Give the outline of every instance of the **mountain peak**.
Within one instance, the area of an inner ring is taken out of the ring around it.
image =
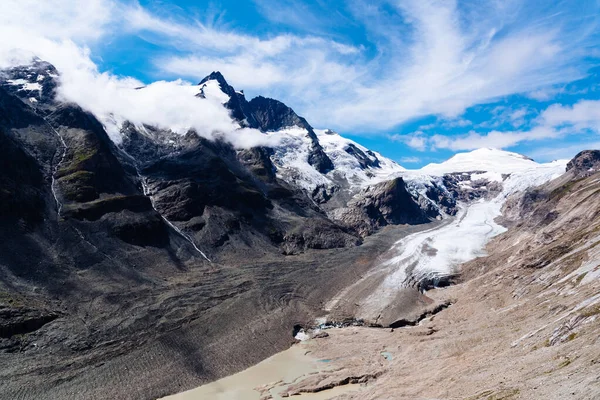
[[[224,86],[229,86],[229,85],[220,71],[214,71],[213,72],[204,78],[200,81],[199,85],[201,85],[211,80],[216,80],[220,84]]]
[[[422,168],[421,171],[428,174],[437,175],[442,175],[447,173],[480,171],[501,173],[506,174],[515,172],[534,167],[538,165],[536,162],[529,158],[520,154],[499,149],[487,148],[481,148],[468,152],[458,153],[449,159],[441,163],[435,163],[429,164]]]

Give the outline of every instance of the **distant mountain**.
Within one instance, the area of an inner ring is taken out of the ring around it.
[[[493,173],[508,174],[533,168],[538,164],[531,159],[520,154],[491,148],[483,148],[465,153],[458,153],[443,163],[437,164],[433,163],[427,165],[420,170],[428,174],[441,175],[449,173],[462,172],[473,172],[477,171]]]

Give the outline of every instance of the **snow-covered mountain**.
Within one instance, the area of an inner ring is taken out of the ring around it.
[[[520,154],[491,148],[483,148],[464,153],[459,153],[447,160],[439,164],[433,163],[427,165],[421,169],[422,172],[433,175],[441,175],[458,172],[486,172],[490,173],[507,174],[528,169],[533,168],[538,164],[535,161]]]
[[[243,92],[231,87],[220,72],[213,72],[197,85],[186,88],[191,102],[196,96],[228,111],[231,119],[230,124],[238,127],[238,136],[246,135],[249,129],[260,133],[264,138],[264,145],[255,147],[252,151],[238,147],[224,159],[234,157],[246,167],[271,183],[277,181],[295,190],[301,191],[332,220],[358,231],[362,237],[389,223],[423,222],[430,219],[441,219],[454,215],[458,211],[457,202],[493,197],[502,191],[502,185],[511,174],[525,174],[529,179],[510,179],[522,188],[543,182],[555,174],[553,167],[546,168],[519,154],[493,149],[481,149],[466,153],[461,153],[440,164],[430,164],[419,170],[407,170],[393,161],[329,129],[314,129],[307,121],[281,102],[260,96],[248,101]],[[127,113],[112,113],[96,115],[113,142],[135,166],[151,197],[160,196],[158,183],[144,174],[144,170],[162,160],[176,159],[198,145],[193,126],[186,128],[184,123],[167,126],[153,125],[151,121],[131,121],[126,118]],[[34,109],[42,110],[50,104],[58,83],[58,74],[51,65],[38,60],[30,66],[20,67],[6,72],[3,84],[29,103]],[[164,207],[165,213],[170,213],[171,207]],[[382,202],[383,197],[393,201]],[[143,95],[145,88],[138,88]],[[393,186],[385,182],[397,182]]]

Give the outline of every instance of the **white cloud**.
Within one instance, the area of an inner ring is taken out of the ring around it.
[[[219,70],[226,78],[229,82],[235,82],[236,86],[241,89],[259,89],[283,82],[287,78],[276,65],[268,62],[258,63],[252,57],[244,56],[235,56],[228,58],[222,58],[218,59],[210,58],[201,58],[193,56],[175,58],[171,57],[164,59],[159,59],[155,62],[164,71],[170,72],[177,75],[194,76],[199,79],[208,71]]]
[[[579,28],[561,29],[560,16],[553,7],[530,7],[526,1],[496,2],[458,4],[454,1],[412,0],[389,4],[382,0],[368,3],[361,1],[351,2],[355,20],[370,34],[370,43],[376,50],[376,57],[367,58],[360,46],[349,46],[326,38],[313,36],[279,35],[265,38],[209,28],[196,22],[159,19],[140,7],[128,17],[133,28],[158,35],[152,39],[173,45],[184,53],[175,55],[167,53],[155,60],[155,65],[165,72],[199,78],[213,70],[221,70],[234,86],[252,89],[263,94],[279,98],[307,116],[313,124],[364,132],[386,130],[413,118],[432,114],[452,119],[462,114],[466,108],[510,94],[532,92],[543,87],[580,78],[587,72],[580,47],[590,35],[589,27],[596,22],[592,19],[582,20]],[[281,9],[296,11],[289,15],[289,24],[302,29],[301,14],[293,1]],[[273,21],[282,23],[282,13],[267,9],[266,13]],[[320,21],[320,17],[312,11],[303,29],[312,32],[309,20]],[[397,13],[393,17],[385,18],[380,10],[385,4],[388,14]]]
[[[532,121],[533,127],[527,130],[521,130],[503,131],[493,130],[486,133],[480,133],[472,131],[464,135],[449,136],[437,135],[424,137],[420,131],[406,137],[409,138],[416,134],[420,140],[419,147],[430,147],[434,149],[447,149],[455,151],[464,150],[471,150],[483,147],[508,148],[521,143],[549,139],[554,139],[584,132],[600,133],[600,100],[582,100],[570,106],[555,104],[545,109],[537,118]],[[497,113],[518,120],[528,113],[521,109],[513,110],[504,107]]]
[[[1,29],[6,31],[23,33],[33,32],[50,39],[97,39],[107,33],[107,24],[113,20],[116,4],[111,0],[86,0],[85,2],[70,0],[41,1],[37,0],[2,0],[2,13],[0,13],[0,23]],[[19,38],[12,36],[4,37],[3,42],[8,42]]]
[[[529,155],[536,160],[543,161],[548,161],[560,159],[571,159],[581,151],[593,149],[600,149],[600,141],[593,141],[591,142],[583,142],[570,145],[555,147],[543,147],[537,148],[530,152]]]
[[[598,130],[600,127],[600,101],[594,100],[582,100],[571,106],[566,106],[555,104],[550,106],[539,116],[543,124],[552,126],[571,125],[578,129],[589,129]]]
[[[481,11],[460,9],[455,1],[444,2],[423,0],[402,2],[398,12],[404,16],[412,31],[411,41],[393,40],[388,37],[397,34],[399,27],[391,26],[378,27],[389,42],[401,47],[392,49],[383,49],[390,57],[384,64],[386,71],[374,80],[350,84],[357,100],[334,105],[333,116],[335,123],[353,128],[386,129],[415,117],[432,114],[453,117],[461,114],[467,107],[514,93],[520,93],[558,82],[571,80],[582,76],[583,71],[571,67],[583,57],[577,47],[571,45],[573,32],[561,32],[552,22],[531,24],[513,23],[515,8],[502,5],[508,3],[477,3]],[[314,109],[314,115],[326,116]]]
[[[180,80],[170,82],[158,81],[137,90],[143,83],[132,78],[115,76],[109,73],[101,73],[90,57],[90,51],[85,45],[77,44],[97,40],[105,35],[108,22],[116,23],[110,15],[118,7],[124,7],[113,2],[96,0],[84,3],[73,0],[50,2],[10,1],[9,14],[0,14],[0,35],[14,40],[0,42],[0,68],[28,62],[35,56],[54,64],[60,73],[60,84],[58,94],[61,99],[74,102],[94,114],[106,125],[113,140],[119,141],[118,132],[110,128],[110,120],[128,120],[136,124],[146,124],[169,129],[182,134],[193,128],[200,135],[209,139],[220,137],[231,142],[238,147],[247,147],[262,144],[275,144],[273,138],[251,129],[239,129],[239,125],[232,121],[227,110],[219,102],[196,97],[197,87]]]
[[[453,151],[478,149],[483,147],[500,148],[507,148],[523,142],[553,138],[557,138],[565,135],[564,131],[544,126],[540,126],[527,131],[492,131],[482,134],[472,131],[465,135],[460,135],[451,137],[440,135],[434,135],[427,140],[433,149],[448,149]]]
[[[401,135],[399,134],[391,135],[388,137],[390,140],[403,143],[410,147],[419,151],[425,151],[427,146],[428,140],[423,131],[416,131],[409,134]]]
[[[117,129],[112,129],[111,122],[126,120],[138,125],[146,124],[172,130],[182,135],[193,129],[201,136],[211,139],[220,137],[231,142],[237,147],[249,147],[259,145],[274,145],[273,138],[251,129],[242,129],[234,122],[218,99],[205,99],[194,96],[198,91],[198,87],[183,81],[161,81],[155,82],[140,89],[141,83],[133,79],[121,78],[105,73],[99,73],[94,67],[76,69],[62,76],[59,96],[66,100],[75,102],[96,115],[105,125],[113,140],[119,143],[120,139]]]
[[[530,92],[525,95],[532,99],[542,102],[548,101],[553,99],[556,95],[564,92],[564,88],[548,87],[550,88],[543,88],[536,90]]]
[[[404,157],[400,159],[400,163],[411,164],[422,162],[420,161],[422,160],[418,157]]]
[[[492,117],[483,122],[476,125],[477,128],[482,128],[489,129],[501,127],[503,125],[509,125],[515,128],[519,128],[526,124],[528,120],[535,111],[525,106],[519,106],[515,107],[511,106],[500,105],[495,107],[489,111]]]

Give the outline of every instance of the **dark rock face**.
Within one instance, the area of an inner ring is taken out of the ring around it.
[[[313,129],[304,118],[300,117],[290,108],[283,103],[273,99],[258,96],[249,102],[254,117],[258,124],[258,128],[265,132],[278,130],[287,127],[296,126],[307,130],[307,134],[312,142],[312,147],[308,159],[309,164],[322,173],[326,173],[334,168],[333,163],[325,153],[322,148]]]
[[[357,147],[350,143],[345,149],[347,153],[353,156],[358,160],[360,165],[362,169],[371,168],[380,168],[380,163],[375,154],[369,151],[370,154],[368,155]]]
[[[349,232],[340,231],[339,226],[325,219],[314,219],[312,220],[307,220],[305,224],[301,225],[286,233],[282,238],[282,246],[285,254],[296,254],[301,253],[309,249],[322,249],[341,248],[353,246],[360,244],[361,240],[354,236]]]
[[[9,137],[0,129],[0,148],[3,154],[0,158],[0,220],[12,221],[17,226],[25,227],[38,224],[43,219],[45,204],[43,189],[43,175],[34,158],[27,154],[13,139]]]
[[[305,119],[299,116],[289,107],[280,101],[259,96],[250,101],[250,106],[260,129],[265,132],[278,130],[287,127],[291,127],[295,126],[303,128],[312,132],[312,128]]]
[[[0,338],[10,338],[15,335],[20,335],[33,332],[57,318],[57,314],[43,310],[29,309],[25,307],[12,307],[0,306]]]
[[[238,153],[238,157],[240,161],[252,174],[257,176],[260,179],[270,183],[274,182],[276,178],[275,175],[276,170],[270,158],[273,152],[272,149],[261,147],[256,147],[249,149],[243,150]]]
[[[61,135],[67,146],[65,156],[57,170],[56,175],[64,201],[83,203],[96,200],[104,193],[112,195],[121,194],[137,194],[137,188],[127,177],[124,169],[114,154],[114,147],[101,125],[94,116],[73,105],[59,105],[48,121]]]
[[[337,186],[328,187],[324,185],[318,185],[311,194],[311,198],[318,204],[323,204],[328,202],[334,195],[338,190]]]
[[[457,199],[451,191],[449,196],[449,190],[445,187],[441,187],[434,183],[426,192],[426,196],[441,208],[443,212],[449,215],[455,215],[457,211]],[[437,217],[439,213],[430,202],[427,207],[421,207],[426,211],[427,215],[433,218]]]
[[[349,203],[347,208],[340,211],[336,216],[338,220],[358,231],[361,236],[366,236],[372,233],[377,229],[384,226],[394,224],[416,224],[430,222],[430,217],[419,206],[408,191],[402,178],[396,179],[378,184],[367,189]]]
[[[577,176],[581,178],[587,177],[600,170],[600,150],[587,150],[581,152],[574,157],[567,165],[567,171],[571,171],[573,173]]]

